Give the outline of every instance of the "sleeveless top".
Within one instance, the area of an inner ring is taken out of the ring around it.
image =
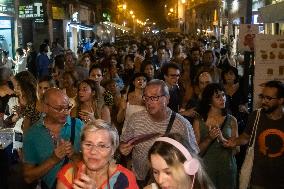
[[[204,162],[205,168],[209,176],[216,188],[235,188],[236,184],[236,179],[237,169],[233,149],[229,148],[224,148],[222,144],[215,140],[210,145],[204,154],[202,158]],[[224,121],[223,128],[220,128],[224,138],[230,138],[232,135],[232,127],[231,127],[233,116],[228,114],[227,117]],[[204,121],[200,119],[200,141],[204,141],[208,134],[209,130]]]
[[[133,105],[128,102],[127,103],[127,104],[125,116],[125,121],[129,119],[133,113],[139,112],[140,111],[145,110],[145,106],[139,105]]]

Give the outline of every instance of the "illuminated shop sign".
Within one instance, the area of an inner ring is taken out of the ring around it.
[[[43,11],[42,3],[38,2],[36,3],[35,3],[28,5],[20,5],[19,8],[19,18],[42,18],[44,16]]]
[[[5,13],[10,14],[10,13],[14,14],[14,5],[13,0],[0,0],[0,13]]]

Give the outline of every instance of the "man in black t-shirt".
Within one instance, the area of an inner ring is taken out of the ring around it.
[[[284,85],[279,81],[270,81],[265,84],[263,89],[259,97],[261,101],[261,105],[262,109],[260,114],[259,121],[256,132],[254,160],[253,165],[251,177],[251,189],[268,189],[272,188],[283,189],[284,187],[284,176],[283,172],[284,168],[284,116],[283,106],[284,100]],[[248,143],[252,134],[253,127],[256,115],[256,112],[254,112],[249,116],[248,124],[243,133],[237,138],[228,140],[228,142],[224,145],[228,147],[233,147],[241,145],[244,145]]]

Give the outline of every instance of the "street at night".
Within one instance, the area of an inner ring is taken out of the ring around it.
[[[284,0],[278,0],[9,0],[0,0],[0,189],[284,189],[284,106]]]

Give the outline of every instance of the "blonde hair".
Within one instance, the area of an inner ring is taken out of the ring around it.
[[[183,167],[183,163],[182,163],[177,159],[175,160],[177,161],[172,164],[174,165],[169,165],[170,170],[173,177],[177,184],[177,188],[180,189],[189,189],[192,184],[192,178],[188,175],[185,172]]]
[[[148,155],[149,162],[151,160],[150,156],[156,154],[161,156],[165,161],[170,169],[172,173],[171,173],[173,178],[176,182],[178,187],[176,188],[181,189],[186,189],[191,188],[193,177],[189,175],[188,176],[184,170],[184,168],[183,164],[186,160],[186,157],[183,155],[181,151],[171,144],[164,142],[160,141],[156,141],[150,149]],[[200,164],[198,171],[195,176],[194,189],[215,189],[215,188],[211,181],[206,173],[203,168],[202,162],[194,153],[189,150],[190,153],[193,158],[198,160]],[[166,136],[173,139],[179,142],[185,147],[190,150],[188,141],[183,138],[180,134],[176,133],[173,133]]]

